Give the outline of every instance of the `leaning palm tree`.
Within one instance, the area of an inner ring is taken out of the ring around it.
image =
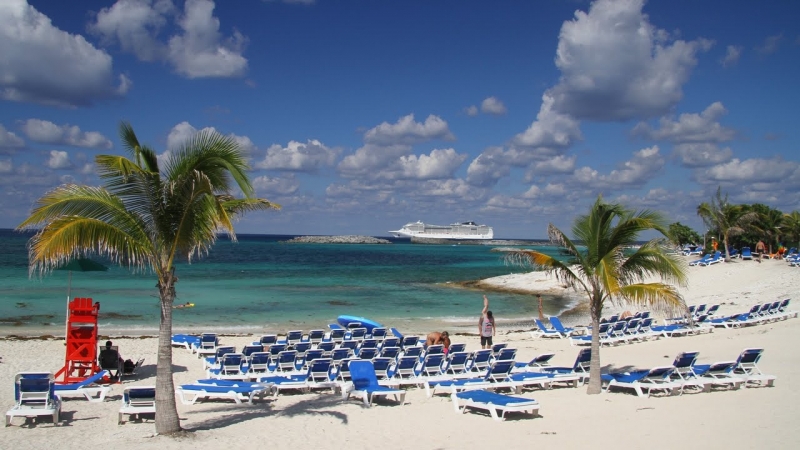
[[[685,302],[674,284],[686,285],[685,264],[678,256],[669,252],[664,238],[653,239],[636,248],[637,237],[643,232],[654,229],[666,238],[667,228],[659,213],[648,211],[630,212],[618,204],[606,204],[599,196],[587,215],[578,217],[572,228],[575,242],[552,224],[548,225],[548,235],[551,242],[563,248],[571,257],[570,262],[562,262],[546,254],[533,250],[510,251],[505,258],[509,263],[533,267],[553,274],[566,285],[586,295],[590,306],[591,322],[591,346],[590,379],[587,392],[593,394],[601,393],[599,325],[605,301],[626,302],[635,306],[646,307],[669,314],[686,309]],[[647,282],[654,276],[658,281]],[[586,247],[580,248],[576,241]]]
[[[120,127],[121,141],[132,158],[113,155],[98,155],[95,160],[103,187],[68,184],[55,188],[38,200],[30,216],[17,228],[39,230],[29,241],[29,272],[47,272],[67,261],[88,254],[104,255],[116,263],[137,269],[149,269],[156,275],[160,300],[160,314],[156,390],[156,432],[162,435],[181,430],[176,408],[172,370],[172,314],[178,278],[175,273],[175,260],[198,258],[206,254],[216,240],[218,231],[226,232],[234,240],[233,218],[249,211],[281,208],[277,204],[253,197],[253,189],[248,177],[246,156],[233,139],[210,131],[199,132],[179,149],[168,156],[161,168],[156,154],[151,148],[141,145],[129,124],[123,122]],[[244,193],[244,198],[236,198],[231,194],[234,184]]]
[[[734,205],[729,203],[727,195],[722,196],[720,187],[718,187],[716,194],[709,203],[705,202],[700,204],[697,209],[697,213],[706,225],[711,229],[716,229],[722,235],[724,248],[725,261],[730,263],[729,238],[744,233],[747,228],[758,218],[758,214],[752,211],[748,212],[743,209],[740,205]]]

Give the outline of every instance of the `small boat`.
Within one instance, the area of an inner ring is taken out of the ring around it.
[[[383,328],[383,325],[375,321],[362,317],[347,315],[340,315],[337,319],[337,323],[346,329],[356,327],[358,326],[366,328],[368,333],[372,331],[375,328]]]

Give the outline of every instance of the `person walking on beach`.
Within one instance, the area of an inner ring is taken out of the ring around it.
[[[541,294],[537,294],[538,304],[538,314],[539,320],[544,320],[543,309],[543,302]]]
[[[763,241],[759,240],[755,247],[755,251],[759,253],[759,257],[758,261],[760,264],[763,257],[763,256],[766,251],[766,247]]]
[[[481,337],[481,345],[482,349],[488,349],[492,347],[493,343],[493,337],[495,334],[495,320],[492,311],[488,311],[489,303],[488,299],[486,295],[483,295],[484,305],[481,316],[479,320],[479,333]]]

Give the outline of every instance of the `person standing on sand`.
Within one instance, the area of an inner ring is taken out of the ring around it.
[[[481,345],[482,349],[488,349],[492,347],[493,343],[493,337],[495,334],[495,320],[492,311],[488,311],[489,303],[488,299],[486,295],[483,295],[484,305],[481,316],[479,320],[479,333],[481,337]]]
[[[763,241],[759,240],[755,247],[755,251],[759,253],[759,257],[758,261],[760,264],[763,257],[763,256],[766,251],[766,247]]]
[[[540,320],[544,320],[543,309],[543,302],[541,294],[537,294],[538,304],[538,316]]]

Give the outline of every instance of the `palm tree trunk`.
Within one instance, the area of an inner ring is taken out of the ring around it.
[[[175,297],[175,290],[174,283],[178,281],[171,270],[163,281],[159,281],[159,288],[161,303],[161,318],[159,330],[156,388],[156,415],[155,422],[157,434],[171,434],[181,430],[177,409],[174,384],[172,373],[172,349],[171,345],[173,304]]]
[[[590,377],[587,390],[587,394],[600,394],[602,390],[601,387],[601,377],[600,354],[599,332],[600,318],[601,313],[592,300],[591,312],[592,330],[591,349],[590,372]]]
[[[725,253],[724,261],[726,262],[730,262],[731,258],[728,250],[729,246],[728,241],[728,237],[727,233],[724,233],[723,235],[724,255]]]

